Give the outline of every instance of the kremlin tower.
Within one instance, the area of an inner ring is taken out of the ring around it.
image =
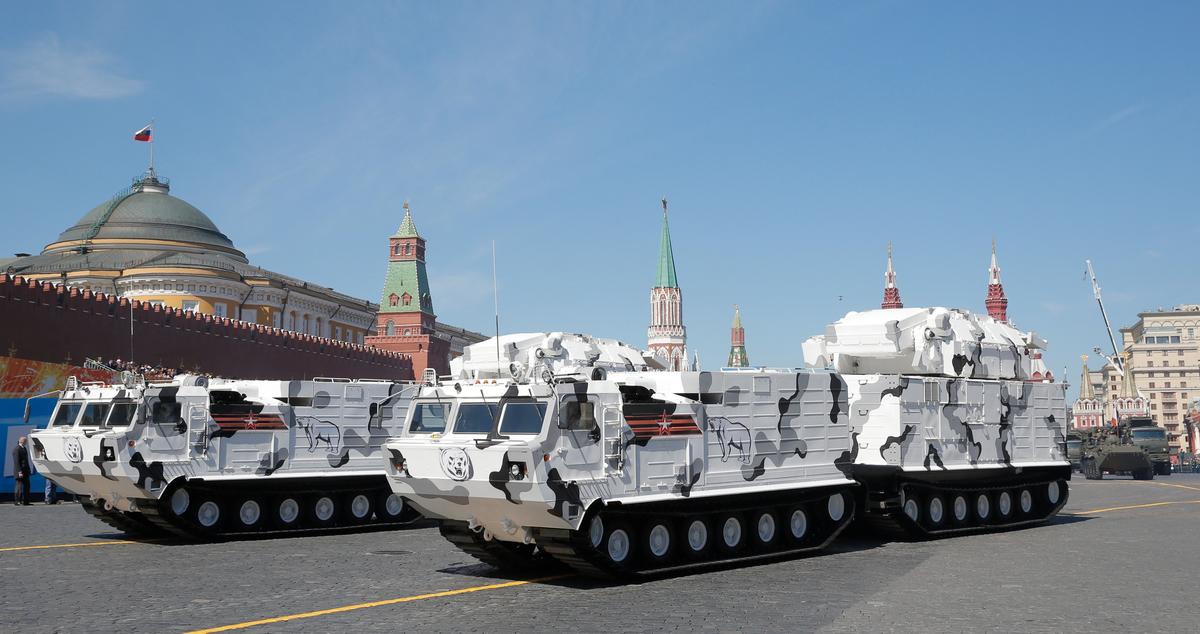
[[[986,300],[986,305],[989,315],[998,321],[1007,322],[1007,308],[1008,302],[1000,278],[1000,269],[997,264],[995,243],[994,239],[992,245],[991,264],[989,270],[989,282]]]
[[[732,367],[739,368],[750,367],[747,353],[745,347],[745,337],[740,315],[740,311],[739,307],[735,305],[735,312],[731,332],[731,347],[727,363],[727,367]]]
[[[1130,352],[1126,351],[1121,354],[1122,386],[1118,397],[1112,400],[1112,413],[1111,423],[1114,425],[1122,419],[1131,416],[1150,416],[1148,400],[1140,395],[1135,384],[1130,357]]]
[[[895,283],[896,274],[893,267],[892,252],[892,245],[889,241],[887,253],[887,269],[885,275],[885,284],[883,300],[881,304],[881,309],[903,308],[899,291]]]
[[[650,294],[651,321],[648,330],[648,349],[669,370],[681,371],[687,369],[686,332],[682,317],[682,295],[677,280],[671,240],[669,231],[667,207],[668,201],[664,198],[662,202],[663,215],[656,283]]]
[[[425,263],[426,241],[417,232],[408,203],[403,204],[404,215],[400,227],[389,239],[388,266],[377,316],[376,335],[365,338],[368,345],[411,355],[414,375],[419,380],[426,367],[434,367],[439,375],[449,374],[449,342],[435,336],[436,321]]]
[[[1072,427],[1076,429],[1087,429],[1101,426],[1103,422],[1103,401],[1096,396],[1087,365],[1087,355],[1081,355],[1083,363],[1079,395],[1072,407]]]

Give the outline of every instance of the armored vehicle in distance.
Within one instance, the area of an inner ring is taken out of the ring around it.
[[[239,381],[182,375],[169,382],[145,383],[140,377],[123,372],[121,384],[79,383],[73,376],[62,391],[47,428],[30,433],[35,468],[68,491],[83,496],[85,510],[114,527],[130,533],[167,534],[193,539],[240,533],[256,533],[410,521],[419,515],[388,489],[382,462],[381,442],[400,431],[414,386],[406,384],[371,380]]]
[[[1122,423],[1128,426],[1130,439],[1133,444],[1143,449],[1148,455],[1152,463],[1155,475],[1164,475],[1169,476],[1171,472],[1171,448],[1167,435],[1166,429],[1155,425],[1152,419],[1147,416],[1132,416]]]
[[[1102,427],[1089,430],[1084,434],[1081,452],[1081,471],[1087,480],[1102,480],[1105,473],[1130,475],[1137,480],[1152,480],[1156,472],[1154,462],[1144,448],[1134,443],[1132,429],[1126,421],[1116,426]]]

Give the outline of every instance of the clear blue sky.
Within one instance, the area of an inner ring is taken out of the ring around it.
[[[691,344],[710,368],[724,363],[733,303],[741,304],[754,364],[799,365],[801,340],[847,311],[878,306],[886,243],[893,240],[904,303],[983,309],[990,239],[996,238],[1013,320],[1051,340],[1048,362],[1076,382],[1079,355],[1106,340],[1082,269],[1085,256],[1095,259],[1115,322],[1127,326],[1140,310],[1200,300],[1196,244],[1200,231],[1200,4],[1185,2],[871,3],[243,3],[21,3],[7,6],[0,27],[0,184],[4,197],[0,253],[37,250],[144,169],[146,147],[131,140],[132,132],[155,117],[159,171],[172,179],[173,193],[202,208],[257,264],[377,301],[384,270],[386,237],[400,222],[402,200],[411,200],[420,232],[430,240],[429,266],[438,318],[473,329],[491,330],[490,242],[498,241],[503,330],[570,329],[645,343],[648,289],[654,279],[661,196],[671,199],[673,237]]]

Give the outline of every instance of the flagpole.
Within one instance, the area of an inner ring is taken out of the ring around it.
[[[155,119],[152,119],[151,128],[151,133],[149,142],[150,158],[149,173],[151,177],[155,177],[154,166],[154,137],[156,133]]]

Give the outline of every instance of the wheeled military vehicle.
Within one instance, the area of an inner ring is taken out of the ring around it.
[[[913,357],[911,332],[899,348],[907,356],[886,371],[867,362],[886,355],[884,342],[861,350],[850,374],[826,369],[729,369],[718,372],[652,372],[639,353],[619,342],[563,333],[512,335],[472,345],[452,366],[452,376],[417,391],[403,435],[385,443],[391,486],[424,514],[438,519],[446,539],[486,562],[518,568],[548,554],[584,573],[621,576],[812,551],[826,546],[861,510],[919,535],[988,530],[1046,520],[1064,505],[1069,467],[1063,448],[1063,386],[997,378],[1027,369],[1029,341],[1016,335],[1000,344],[986,339],[1003,327],[943,311],[896,324],[918,313],[893,313],[877,330],[894,338],[933,317],[933,336],[917,330],[925,356]],[[846,361],[834,341],[826,341],[818,366]],[[914,365],[937,368],[931,376],[898,373]],[[939,365],[943,353],[954,373]],[[989,331],[976,338],[979,323]]]
[[[1081,451],[1081,471],[1087,480],[1101,480],[1106,472],[1117,475],[1129,475],[1138,480],[1153,480],[1155,473],[1155,466],[1149,454],[1144,449],[1133,442],[1131,426],[1124,422],[1116,426],[1102,427],[1087,430],[1083,437],[1083,445]]]
[[[207,538],[236,533],[280,531],[411,521],[418,514],[389,490],[380,455],[383,439],[400,432],[414,386],[386,381],[347,380],[277,381],[235,381],[184,375],[167,382],[145,383],[142,378],[125,372],[117,384],[80,383],[72,377],[60,396],[47,428],[30,433],[35,468],[68,491],[84,497],[83,508],[99,519],[125,532],[148,534],[165,533],[188,538]]]
[[[1132,444],[1141,448],[1146,452],[1152,462],[1155,475],[1164,475],[1169,476],[1171,472],[1171,448],[1165,428],[1157,426],[1149,416],[1131,416],[1123,423],[1129,427],[1129,437]]]
[[[1043,521],[1059,511],[1066,502],[1070,466],[1066,454],[1065,385],[1032,380],[1030,352],[1047,346],[1036,334],[1019,331],[1006,322],[960,310],[941,308],[903,308],[853,312],[827,327],[825,334],[804,341],[805,359],[811,367],[828,367],[839,373],[847,384],[850,431],[853,441],[853,476],[864,488],[863,516],[874,524],[921,537],[1011,527]]]

